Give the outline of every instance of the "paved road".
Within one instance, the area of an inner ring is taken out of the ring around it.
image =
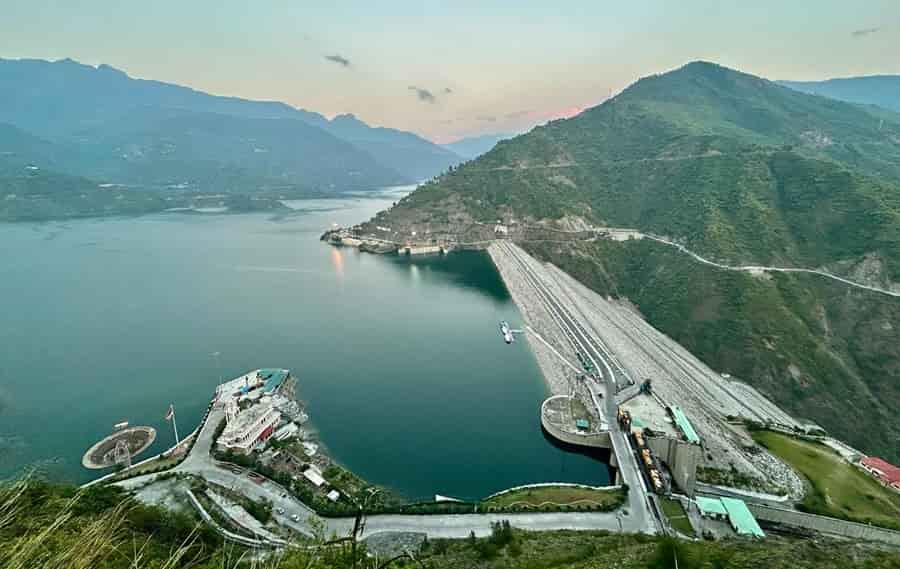
[[[698,262],[724,270],[748,272],[770,272],[803,273],[812,274],[828,278],[858,288],[895,297],[900,297],[900,292],[896,292],[855,282],[827,272],[815,269],[779,267],[756,265],[726,265],[707,259],[679,244],[667,239],[647,234],[640,234],[641,236],[673,247],[690,256]]]
[[[462,538],[474,531],[479,536],[490,535],[490,523],[507,519],[514,527],[532,530],[555,530],[560,529],[625,531],[634,533],[648,530],[640,513],[634,516],[628,508],[615,512],[574,513],[498,514],[424,515],[381,515],[368,517],[363,537],[385,532],[421,532],[433,537]],[[274,517],[280,523],[306,535],[311,535],[313,524],[321,524],[327,535],[348,536],[354,524],[353,518],[322,518],[276,483],[259,477],[250,478],[246,471],[236,471],[217,465],[210,454],[215,428],[224,416],[223,410],[214,406],[197,436],[197,441],[187,457],[173,471],[201,477],[214,484],[229,488],[255,500],[264,499],[272,501],[275,512]],[[124,488],[133,489],[153,481],[159,474],[150,474],[116,483]],[[277,514],[279,508],[284,509],[284,514]]]
[[[605,381],[594,387],[593,395],[600,395],[599,402],[596,396],[594,400],[598,413],[605,418],[610,430],[610,437],[618,465],[619,473],[629,488],[629,509],[633,519],[646,533],[654,533],[658,527],[652,507],[649,503],[646,485],[638,467],[636,459],[626,435],[620,428],[616,419],[617,410],[615,400],[616,376],[605,354],[606,350],[568,310],[530,265],[530,259],[525,252],[509,242],[498,242],[499,246],[518,263],[527,280],[535,289],[551,316],[572,344],[574,349],[589,359],[596,369],[602,373]]]

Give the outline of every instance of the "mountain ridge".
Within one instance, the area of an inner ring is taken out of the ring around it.
[[[346,152],[338,159],[350,163],[354,156],[361,160],[352,169],[360,171],[356,174],[342,178],[337,185],[346,184],[342,189],[360,189],[386,184],[391,185],[409,183],[432,177],[460,161],[459,157],[415,134],[393,129],[373,128],[356,118],[349,126],[343,114],[339,120],[329,120],[320,114],[275,101],[260,101],[213,95],[189,87],[153,80],[132,78],[125,72],[104,64],[95,67],[67,59],[52,62],[38,59],[0,59],[0,123],[7,123],[55,143],[80,142],[86,132],[97,133],[109,128],[122,129],[120,122],[145,109],[150,114],[174,109],[182,112],[209,113],[246,119],[296,120],[322,132],[308,135],[335,148],[334,138],[356,147],[355,152]],[[334,184],[334,176],[321,179],[299,179],[292,181],[302,186],[326,188]],[[360,158],[361,152],[366,154],[378,164],[374,169]],[[383,175],[386,171],[395,172],[389,178]]]
[[[489,151],[499,142],[506,139],[513,138],[516,134],[506,133],[494,133],[465,137],[450,143],[442,144],[441,146],[467,159],[473,159]]]
[[[895,112],[900,112],[900,75],[882,74],[878,75],[841,77],[817,81],[802,81],[782,80],[776,81],[781,85],[809,94],[814,94],[848,102],[860,104],[876,105]]]
[[[614,98],[569,119],[554,121],[504,143],[426,184],[376,219],[406,239],[413,231],[471,242],[489,238],[484,229],[501,220],[514,229],[518,225],[630,227],[675,239],[708,258],[729,264],[760,264],[825,269],[890,288],[900,282],[900,114],[795,92],[768,80],[706,62],[694,62],[669,72],[640,79]],[[896,442],[900,430],[892,420],[900,411],[900,332],[892,322],[900,321],[900,304],[893,298],[846,287],[807,275],[783,274],[756,277],[695,265],[671,247],[647,241],[602,243],[522,243],[533,254],[560,267],[600,293],[629,298],[652,324],[678,341],[714,369],[745,379],[795,414],[814,421],[863,450],[900,458]],[[867,409],[864,418],[854,417],[853,409]]]

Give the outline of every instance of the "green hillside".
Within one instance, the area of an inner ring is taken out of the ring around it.
[[[493,150],[424,186],[379,219],[379,224],[457,234],[464,242],[478,224],[504,219],[631,227],[677,239],[701,255],[727,263],[823,268],[886,288],[900,281],[900,115],[797,92],[763,79],[699,61],[665,74],[642,79],[611,100],[568,120],[559,120],[497,145]],[[841,286],[809,276],[754,277],[701,267],[673,249],[654,243],[602,243],[582,246],[525,244],[535,253],[558,264],[595,289],[633,299],[650,322],[680,342],[713,367],[752,382],[796,414],[815,421],[867,451],[900,459],[899,428],[891,418],[900,414],[898,300]]]

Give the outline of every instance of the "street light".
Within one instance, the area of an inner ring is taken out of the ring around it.
[[[218,378],[218,386],[221,386],[222,382],[222,376],[219,358],[221,354],[218,350],[209,354],[215,359]]]

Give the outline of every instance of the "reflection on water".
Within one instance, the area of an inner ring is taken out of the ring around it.
[[[332,247],[331,256],[331,260],[333,268],[334,266],[335,273],[339,280],[343,278],[344,274],[344,262],[343,255],[340,249],[336,247]]]

